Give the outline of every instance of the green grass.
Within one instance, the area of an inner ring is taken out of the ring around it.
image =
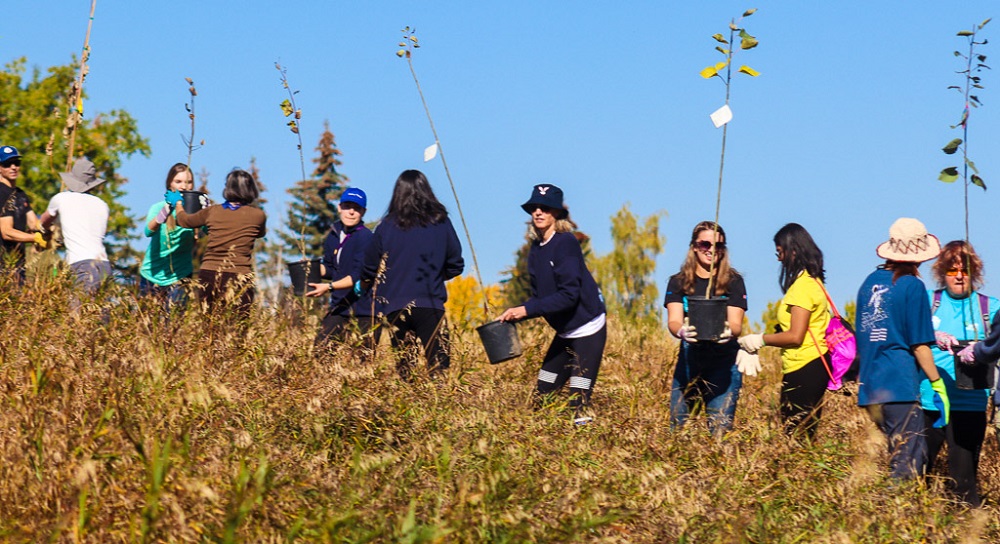
[[[444,379],[432,380],[422,373],[413,384],[399,380],[386,344],[373,362],[362,364],[345,348],[329,358],[314,358],[311,343],[319,323],[300,312],[258,315],[242,331],[231,328],[223,317],[190,312],[167,320],[153,304],[116,292],[117,303],[88,303],[77,313],[66,311],[64,284],[20,289],[0,284],[0,316],[9,331],[0,337],[0,540],[15,542],[64,541],[101,542],[386,542],[997,542],[1000,537],[996,503],[1000,497],[997,439],[990,430],[979,477],[988,507],[974,512],[949,498],[938,470],[924,484],[896,485],[886,479],[885,441],[849,396],[829,395],[816,443],[805,444],[786,438],[777,420],[778,364],[773,354],[765,355],[766,373],[745,383],[734,431],[715,441],[700,417],[678,432],[669,429],[668,396],[676,345],[665,332],[624,327],[612,317],[609,344],[595,392],[596,422],[576,429],[562,396],[540,407],[532,400],[537,368],[552,333],[539,324],[521,328],[526,356],[497,366],[488,365],[475,337],[466,330],[454,331],[454,364]],[[102,307],[110,308],[110,325],[101,324]]]

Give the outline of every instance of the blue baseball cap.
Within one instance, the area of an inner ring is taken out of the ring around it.
[[[342,194],[340,198],[340,203],[351,202],[358,204],[362,208],[367,209],[367,198],[365,193],[363,190],[356,188],[347,188]]]
[[[13,158],[21,158],[20,154],[16,148],[12,146],[0,146],[0,163],[5,162]]]

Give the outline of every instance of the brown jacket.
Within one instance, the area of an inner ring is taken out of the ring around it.
[[[201,269],[242,274],[252,272],[253,248],[256,239],[266,235],[266,214],[259,208],[244,205],[235,210],[226,209],[221,205],[212,205],[194,214],[186,214],[179,205],[176,212],[177,223],[184,228],[195,228],[207,226],[209,234],[208,244],[201,263]]]

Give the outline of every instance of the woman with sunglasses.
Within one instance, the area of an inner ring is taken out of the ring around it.
[[[960,340],[984,340],[991,319],[1000,309],[1000,300],[981,294],[976,290],[983,285],[983,264],[970,243],[959,240],[946,243],[932,269],[938,288],[929,292],[936,343],[931,349],[938,372],[944,380],[950,403],[949,424],[942,428],[933,426],[940,418],[940,408],[935,405],[930,381],[925,375],[920,384],[920,400],[925,416],[928,451],[928,470],[932,467],[943,443],[948,443],[948,464],[951,487],[960,499],[977,508],[981,503],[977,488],[978,463],[986,432],[989,389],[959,389],[956,385],[955,348]]]
[[[598,375],[607,337],[605,303],[599,288],[586,266],[579,241],[572,232],[574,227],[563,204],[563,191],[550,183],[534,186],[530,199],[521,206],[530,216],[528,238],[532,241],[528,256],[528,269],[531,280],[531,297],[522,305],[508,309],[499,317],[500,321],[515,321],[542,316],[557,332],[545,355],[537,378],[537,391],[540,396],[556,393],[568,380],[571,394],[570,407],[574,408],[574,424],[585,425],[594,420],[589,403]]]
[[[702,221],[694,227],[686,257],[679,272],[669,279],[664,303],[668,314],[668,329],[681,343],[672,383],[670,405],[672,426],[676,428],[684,424],[696,403],[701,402],[709,416],[709,427],[717,437],[731,429],[742,384],[742,374],[736,363],[740,346],[733,339],[741,333],[744,314],[747,308],[746,290],[742,276],[731,267],[728,256],[725,231],[713,221]],[[722,336],[717,341],[699,340],[695,328],[690,325],[687,315],[687,296],[705,296],[711,276],[714,275],[712,296],[727,298],[727,317]]]
[[[783,378],[780,396],[780,409],[787,433],[803,432],[810,439],[814,436],[821,412],[821,404],[829,377],[825,361],[828,351],[825,335],[830,318],[829,306],[823,283],[825,279],[823,255],[808,232],[800,224],[790,223],[782,227],[774,236],[776,255],[781,264],[779,282],[784,295],[777,309],[778,331],[768,334],[751,334],[739,339],[739,344],[748,352],[755,353],[764,345],[781,348]]]

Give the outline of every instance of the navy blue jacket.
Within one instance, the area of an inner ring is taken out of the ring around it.
[[[355,282],[360,278],[365,252],[373,238],[373,234],[362,222],[349,232],[341,244],[340,236],[344,229],[343,223],[336,221],[324,241],[323,262],[326,273],[325,278],[335,281],[350,275]],[[331,291],[330,310],[335,315],[348,316],[352,315],[359,316],[372,316],[372,297],[367,293],[352,303],[352,288]]]
[[[372,291],[384,313],[388,314],[410,306],[443,310],[447,295],[444,282],[461,274],[464,269],[461,245],[450,219],[446,218],[440,223],[423,227],[412,227],[406,230],[401,229],[391,217],[387,217],[376,228],[373,239],[366,252],[361,279],[365,281],[374,281],[382,255],[386,255],[386,267],[384,280],[373,286]]]
[[[531,246],[528,257],[528,270],[530,275],[532,297],[524,303],[528,318],[542,316],[559,333],[567,332],[586,324],[606,311],[603,297],[598,286],[586,266],[579,242],[572,233],[555,233],[545,245],[536,240]]]

